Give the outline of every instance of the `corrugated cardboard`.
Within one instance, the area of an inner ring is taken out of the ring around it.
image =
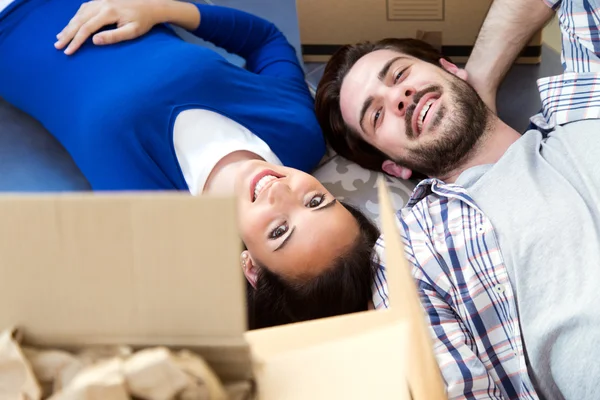
[[[326,61],[333,52],[342,45],[355,43],[367,40],[374,41],[390,37],[401,38],[406,37],[417,38],[419,31],[427,32],[441,38],[442,53],[458,63],[466,62],[485,17],[493,0],[344,0],[298,0],[297,5],[302,47],[305,61]],[[518,59],[517,63],[539,63],[541,59],[541,32],[534,37]]]
[[[0,328],[18,326],[24,330],[26,344],[71,349],[92,345],[125,344],[140,347],[159,345],[191,348],[204,357],[225,382],[255,379],[260,399],[395,398],[425,400],[443,399],[445,395],[414,286],[404,257],[387,191],[380,181],[384,229],[387,239],[391,308],[255,331],[246,332],[244,280],[238,262],[241,245],[236,232],[234,200],[230,198],[202,197],[174,194],[91,194],[0,196]]]

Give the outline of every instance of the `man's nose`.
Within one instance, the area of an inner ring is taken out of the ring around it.
[[[407,109],[413,101],[413,97],[416,92],[416,90],[412,87],[404,85],[402,86],[390,88],[390,94],[388,98],[389,103],[388,105],[390,110],[391,110],[399,116],[402,117],[405,115]]]

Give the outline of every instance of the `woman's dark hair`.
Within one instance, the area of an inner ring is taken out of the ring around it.
[[[354,45],[345,45],[335,52],[326,65],[323,76],[318,86],[315,99],[316,114],[326,140],[337,153],[367,169],[381,171],[382,162],[391,158],[362,139],[359,134],[346,124],[342,116],[340,105],[340,93],[343,81],[347,74],[357,61],[365,55],[377,50],[387,49],[411,56],[426,62],[440,66],[439,60],[442,58],[451,61],[437,50],[426,42],[414,39],[397,39],[389,38],[374,43],[365,42]]]
[[[371,296],[371,287],[374,274],[372,259],[375,243],[380,234],[378,228],[359,210],[347,204],[342,203],[354,217],[358,224],[359,234],[354,243],[334,261],[334,265],[318,276],[302,283],[290,282],[263,267],[259,270],[256,289],[248,284],[248,323],[250,329],[256,329],[367,310]]]

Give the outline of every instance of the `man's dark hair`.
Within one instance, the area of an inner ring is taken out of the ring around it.
[[[423,61],[440,66],[439,59],[450,60],[433,47],[425,42],[414,39],[397,39],[389,38],[374,43],[368,42],[344,46],[334,53],[325,68],[323,76],[317,88],[315,103],[316,114],[326,140],[338,154],[370,170],[381,171],[382,163],[391,158],[362,139],[359,134],[345,123],[340,107],[340,93],[343,81],[350,70],[358,60],[367,54],[377,50],[387,49],[411,56]]]
[[[375,243],[380,234],[378,228],[359,210],[347,204],[342,203],[354,217],[359,227],[359,234],[354,243],[335,259],[333,265],[318,276],[302,283],[291,282],[263,267],[259,269],[256,290],[248,284],[248,321],[250,329],[256,329],[362,311],[367,309],[372,296],[371,287],[374,276],[374,269],[372,258]]]

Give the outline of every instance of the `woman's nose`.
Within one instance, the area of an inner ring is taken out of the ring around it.
[[[283,179],[279,179],[274,181],[268,189],[268,199],[271,204],[279,203],[289,201],[293,197],[291,189],[288,184],[284,177]]]

